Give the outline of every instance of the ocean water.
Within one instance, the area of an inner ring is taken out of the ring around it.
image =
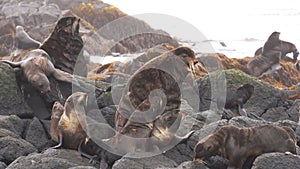
[[[126,13],[144,21],[148,23],[152,28],[164,30],[174,37],[180,40],[182,44],[192,47],[196,52],[203,53],[211,53],[215,52],[222,53],[231,58],[235,58],[252,57],[257,49],[262,46],[272,32],[276,31],[281,32],[280,39],[294,43],[300,51],[300,6],[298,0],[272,1],[250,0],[241,1],[233,0],[212,0],[203,2],[191,0],[179,1],[166,1],[154,0],[150,1],[130,0],[126,1],[114,0],[106,0],[106,2],[114,5]],[[116,57],[110,57],[110,60],[123,60]],[[220,42],[226,45],[224,47]],[[109,58],[104,62],[108,62]]]

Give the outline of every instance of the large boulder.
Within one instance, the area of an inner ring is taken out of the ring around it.
[[[9,65],[2,63],[0,63],[0,111],[0,115],[16,115],[20,117],[32,117],[33,113],[24,100],[23,97],[21,90],[20,90],[16,79],[16,75],[14,71]]]
[[[266,153],[268,154],[264,154],[256,158],[251,169],[270,169],[268,168],[277,169],[282,169],[286,168],[291,169],[299,169],[300,167],[300,156],[295,155],[291,154],[277,153]]]
[[[117,161],[115,163],[112,168],[113,169],[126,169],[130,166],[135,168],[136,169],[142,169],[146,168],[153,169],[164,167],[173,168],[171,167],[176,167],[178,164],[172,160],[168,158],[163,155],[159,155],[155,156],[146,158],[141,158],[133,159],[124,157]]]
[[[251,98],[247,102],[244,106],[248,114],[252,114],[251,113],[268,121],[275,121],[287,119],[293,121],[298,122],[299,118],[299,113],[295,106],[297,107],[299,104],[287,99],[285,93],[281,90],[261,81],[254,77],[250,76],[239,70],[233,69],[230,69],[222,71],[215,71],[197,81],[199,87],[200,105],[199,111],[205,111],[211,109],[216,105],[215,107],[222,110],[225,104],[226,96],[226,90],[223,89],[225,88],[228,90],[235,90],[239,87],[247,83],[248,83],[254,86],[254,92]],[[280,113],[282,116],[275,115]],[[210,87],[214,84],[214,88]]]
[[[41,153],[33,153],[27,156],[22,156],[17,159],[6,168],[11,169],[22,169],[24,168],[29,169],[50,168],[69,168],[73,167],[82,166],[90,167],[91,165],[89,162],[89,160],[81,156],[79,152],[73,150],[61,149],[47,149],[46,151],[40,154]]]

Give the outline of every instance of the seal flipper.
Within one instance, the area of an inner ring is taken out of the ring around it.
[[[59,134],[59,144],[53,147],[50,148],[56,149],[62,147],[62,145],[63,139],[61,134]]]
[[[89,163],[93,164],[93,165],[97,163],[98,161],[95,159],[99,156],[95,155],[93,155],[93,156],[88,154],[84,152],[83,152],[82,148],[82,144],[86,141],[85,140],[84,138],[80,143],[78,147],[78,151],[81,155],[81,156],[85,157],[89,159]]]
[[[21,67],[21,64],[25,61],[14,62],[6,60],[2,60],[1,62],[9,64],[12,68]]]

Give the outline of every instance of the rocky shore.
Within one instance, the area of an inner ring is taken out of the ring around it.
[[[114,127],[114,116],[121,96],[114,93],[120,93],[131,75],[140,67],[148,61],[178,46],[178,42],[165,32],[161,30],[154,30],[144,22],[127,15],[115,7],[101,1],[53,0],[36,1],[28,0],[5,0],[0,3],[0,57],[16,61],[22,60],[28,51],[22,51],[20,55],[14,55],[15,50],[13,42],[15,35],[15,27],[19,25],[23,26],[31,37],[41,42],[40,48],[45,50],[49,55],[55,67],[67,72],[72,73],[81,87],[75,86],[69,83],[59,81],[52,77],[49,78],[51,89],[51,93],[47,96],[40,93],[33,88],[24,77],[22,70],[0,62],[0,168],[19,169],[57,168],[68,169],[94,168],[109,169],[142,169],[146,168],[157,169],[200,169],[205,168],[218,169],[227,168],[228,160],[218,156],[209,158],[206,165],[193,162],[194,148],[198,141],[223,126],[228,124],[240,127],[249,127],[270,124],[277,126],[287,126],[293,129],[296,135],[298,155],[287,153],[267,153],[259,156],[247,168],[257,169],[264,168],[283,168],[296,169],[300,168],[300,73],[291,62],[280,61],[281,69],[272,72],[259,77],[255,77],[247,74],[247,64],[251,58],[233,59],[219,53],[203,53],[196,51],[199,62],[196,66],[195,79],[192,89],[188,84],[183,90],[181,110],[187,113],[187,117],[182,124],[182,128],[191,128],[195,131],[188,139],[181,142],[167,151],[155,156],[143,158],[132,158],[113,154],[98,146],[97,151],[97,162],[92,163],[76,150],[50,148],[57,144],[50,137],[51,109],[55,100],[64,103],[69,95],[76,91],[82,91],[88,93],[89,97],[87,111],[91,118],[95,111],[103,116],[107,124]],[[224,118],[223,110],[228,92],[235,91],[244,84],[250,84],[254,86],[254,91],[251,97],[243,106],[249,116],[239,116],[232,114]],[[114,53],[134,53],[143,52],[140,56],[127,63],[115,62],[103,65],[89,62],[88,57],[92,55],[102,55]],[[79,33],[60,34],[60,30],[55,28],[59,19],[66,16],[80,18]],[[133,36],[120,40],[116,33],[123,35],[137,30],[149,33]],[[107,24],[123,17],[121,24]]]

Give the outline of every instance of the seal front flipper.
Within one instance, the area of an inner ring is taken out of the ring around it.
[[[63,140],[62,135],[60,135],[59,138],[59,144],[53,147],[50,148],[57,149],[63,146],[62,145]]]
[[[25,61],[14,62],[6,60],[2,60],[1,62],[9,64],[12,68],[21,67],[21,64]]]

